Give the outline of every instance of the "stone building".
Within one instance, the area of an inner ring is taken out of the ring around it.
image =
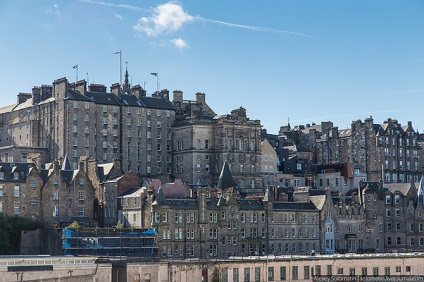
[[[155,93],[154,97],[147,97],[145,91],[138,85],[129,87],[127,71],[126,76],[126,82],[123,88],[118,84],[113,84],[109,93],[103,84],[92,84],[87,87],[85,80],[70,84],[66,78],[61,78],[54,81],[53,85],[45,85],[33,88],[31,93],[19,93],[17,103],[0,109],[0,158],[9,161],[30,161],[34,158],[41,158],[40,162],[50,162],[68,155],[72,169],[77,169],[79,157],[84,156],[97,159],[101,163],[111,162],[115,159],[119,158],[125,172],[131,171],[141,176],[152,177],[161,177],[168,179],[172,169],[171,161],[172,137],[171,126],[175,116],[174,106],[169,101],[169,95],[167,90]]]
[[[95,190],[85,169],[85,161],[81,160],[77,169],[72,169],[69,161],[67,155],[61,164],[59,161],[48,164],[42,169],[41,173],[44,179],[44,183],[41,194],[41,220],[49,225],[66,226],[74,221],[78,221],[81,225],[92,226],[99,224],[94,220],[95,216]]]
[[[40,220],[41,218],[41,196],[43,184],[43,180],[37,168],[34,163],[4,163],[0,163],[0,212],[11,215],[18,215]]]
[[[216,115],[205,102],[205,93],[196,93],[196,101],[183,101],[182,92],[174,92],[173,104],[176,108],[176,118],[173,129],[174,139],[174,175],[185,182],[199,185],[203,184],[214,186],[218,180],[219,170],[227,160],[235,180],[243,193],[256,194],[261,192],[260,151],[260,121],[247,118],[245,109],[241,107],[233,111],[228,115]]]
[[[215,197],[210,197],[205,188],[197,188],[197,196],[188,198],[176,198],[166,197],[160,188],[152,205],[153,227],[157,228],[159,253],[160,257],[185,258],[227,258],[231,256],[240,256],[263,255],[270,253],[277,254],[291,254],[308,253],[314,249],[319,251],[319,231],[318,210],[309,200],[308,194],[301,191],[295,196],[296,202],[279,202],[274,200],[268,190],[263,197],[250,198],[240,197],[241,189],[236,187],[227,163],[225,162],[217,185],[218,189]]]
[[[421,189],[410,183],[386,183],[361,181],[358,189],[348,195],[332,196],[331,191],[327,187],[325,196],[310,196],[311,200],[320,211],[321,250],[325,253],[382,252],[395,251],[399,252],[418,251],[424,249],[424,229],[423,206]]]
[[[411,122],[403,126],[399,124],[397,120],[389,119],[381,124],[374,124],[372,116],[363,122],[360,120],[353,122],[350,129],[340,130],[336,127],[331,128],[317,140],[317,162],[321,164],[344,163],[351,162],[359,166],[361,171],[367,173],[367,181],[379,181],[383,176],[386,183],[392,182],[393,183],[399,182],[408,183],[412,181],[418,182],[422,173],[422,149],[418,139],[418,133],[414,131]]]
[[[262,182],[266,188],[272,185],[276,185],[277,182],[276,175],[278,171],[277,166],[278,159],[277,158],[277,154],[273,147],[270,144],[266,138],[265,140],[261,142],[261,164]]]

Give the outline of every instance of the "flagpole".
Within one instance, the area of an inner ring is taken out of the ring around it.
[[[121,50],[114,53],[115,54],[119,54],[120,56],[120,86],[122,86],[122,52]]]
[[[76,83],[78,80],[78,64],[72,67],[75,69],[76,69]]]
[[[153,74],[156,78],[157,82],[157,92],[159,92],[159,86],[158,77],[158,73],[151,73],[152,76]]]
[[[120,85],[122,88],[122,51],[119,51],[120,57]]]

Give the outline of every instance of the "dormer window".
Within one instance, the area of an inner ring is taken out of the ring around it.
[[[14,180],[18,180],[19,178],[19,173],[18,172],[14,172],[13,174],[13,178]]]
[[[4,179],[4,172],[0,172],[0,179]]]

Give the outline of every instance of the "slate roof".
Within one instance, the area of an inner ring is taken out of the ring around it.
[[[145,106],[137,97],[133,95],[132,95],[125,94],[121,95],[121,100],[123,105],[130,106],[139,107],[143,107]]]
[[[61,170],[72,170],[72,167],[71,167],[69,159],[67,154],[66,154],[62,164]]]
[[[103,182],[108,179],[108,176],[111,171],[113,168],[113,163],[106,163],[104,164],[98,164],[97,169],[97,173],[101,182]]]
[[[346,137],[347,137],[351,136],[352,132],[351,133],[351,129],[343,129],[338,131],[339,138]]]
[[[175,199],[167,199],[167,204],[169,204],[171,208],[189,210],[198,210],[198,204],[197,199],[190,198],[184,199],[177,198]]]
[[[10,112],[19,104],[16,103],[14,104],[9,105],[2,107],[0,107],[0,114]]]
[[[87,96],[95,101],[96,104],[113,105],[117,105],[117,106],[121,105],[121,103],[118,99],[116,95],[112,93],[94,92],[87,92],[86,95]]]
[[[125,191],[119,195],[118,194],[118,198],[123,198],[128,195],[130,195],[134,193],[143,188],[144,187],[134,187],[130,188]]]
[[[323,206],[324,206],[325,200],[326,199],[325,195],[321,195],[317,196],[310,196],[310,200],[318,210],[322,210]]]
[[[224,164],[222,169],[221,172],[217,186],[217,188],[226,189],[230,187],[236,187],[237,185],[235,181],[233,180],[231,172],[228,165],[227,161],[224,161]]]
[[[392,193],[394,193],[397,191],[398,191],[404,196],[406,196],[408,193],[412,185],[409,183],[386,183],[382,186],[385,188],[385,192],[387,188],[387,190]]]
[[[162,187],[160,187],[157,194],[156,193],[155,201],[151,204],[154,205],[168,205],[167,199],[165,197],[163,193],[163,191]]]
[[[283,148],[287,149],[292,152],[311,152],[311,150],[306,147],[302,145],[295,145],[291,146],[287,146],[283,147]]]
[[[139,197],[145,193],[146,187],[134,187],[136,188],[131,188],[124,192],[126,194],[124,195],[121,194],[119,197],[121,198],[134,197]],[[129,190],[131,191],[128,191]]]
[[[372,194],[377,193],[377,195],[379,191],[379,187],[380,183],[378,182],[362,182],[361,187],[360,187],[363,191],[364,194]]]
[[[276,210],[299,211],[317,211],[317,207],[311,202],[274,202],[273,205],[273,209]]]
[[[32,107],[32,100],[33,102],[32,98],[27,99],[25,102],[24,102],[17,105],[13,109],[13,111],[15,111],[27,108]]]
[[[169,110],[175,110],[175,109],[171,102],[170,102],[165,99],[161,98],[145,97],[141,97],[141,101],[146,107],[151,108]]]
[[[240,206],[240,210],[265,210],[265,209],[260,199],[240,198],[236,200],[238,202]]]
[[[84,95],[77,91],[72,89],[68,89],[66,97],[66,99],[72,100],[85,101],[93,102],[95,100],[92,98],[90,98],[85,95]]]
[[[0,183],[3,182],[26,182],[26,179],[30,171],[30,169],[34,167],[35,165],[34,163],[16,162],[0,162],[0,171],[4,172],[4,179],[0,179]],[[19,172],[18,179],[14,180],[13,172]]]

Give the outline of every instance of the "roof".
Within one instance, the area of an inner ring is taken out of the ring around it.
[[[343,129],[338,131],[339,138],[346,137],[352,136],[351,135],[351,129]]]
[[[109,174],[113,168],[114,164],[112,163],[105,163],[103,164],[98,164],[97,169],[97,173],[101,182],[103,182],[107,179]]]
[[[142,187],[134,187],[130,188],[125,191],[118,196],[118,198],[123,198],[136,192],[140,189],[144,188]]]
[[[184,199],[178,198],[170,198],[172,199],[167,199],[167,204],[176,209],[193,210],[197,210],[198,208],[198,203],[197,199],[191,198]]]
[[[66,154],[62,164],[61,170],[72,170],[69,159],[67,154]]]
[[[156,193],[155,201],[151,204],[154,205],[167,205],[169,204],[163,193],[163,191],[162,187],[160,187],[157,194]]]
[[[150,108],[160,109],[169,110],[175,110],[175,109],[171,102],[165,99],[161,98],[145,97],[141,97],[140,101],[147,107]]]
[[[325,195],[321,195],[317,196],[309,196],[310,200],[318,210],[322,210],[323,206],[324,206],[325,200],[326,199]]]
[[[0,171],[4,172],[4,179],[0,179],[0,183],[5,182],[25,182],[31,168],[35,167],[35,163],[13,162],[0,162]],[[18,172],[18,179],[14,179],[13,171],[14,172]]]
[[[87,97],[92,98],[95,102],[96,104],[113,105],[117,105],[117,106],[121,105],[121,103],[118,99],[116,95],[112,93],[94,92],[87,92],[86,95]]]
[[[317,207],[311,202],[274,202],[273,205],[273,209],[275,210],[279,210],[298,211],[296,210],[303,211],[317,211]]]
[[[14,108],[13,107],[13,111],[15,111],[31,107],[33,102],[33,99],[31,98],[27,99],[26,101],[19,104]]]
[[[311,152],[311,150],[306,147],[302,145],[294,145],[292,146],[284,146],[283,148],[287,149],[292,152]]]
[[[409,183],[386,183],[382,186],[385,186],[383,187],[389,191],[389,192],[394,193],[397,191],[398,191],[404,196],[406,196],[408,193],[412,185]]]
[[[221,172],[217,186],[217,188],[226,189],[230,187],[236,187],[237,185],[235,181],[233,180],[231,172],[228,165],[227,161],[224,161],[223,167],[221,171]]]
[[[0,107],[0,114],[10,112],[19,104],[16,103],[2,107]]]
[[[85,95],[84,95],[77,91],[72,89],[68,89],[66,98],[70,100],[88,101],[92,102],[94,101],[92,97],[88,97]]]
[[[238,204],[239,203],[241,211],[242,210],[265,210],[265,209],[260,199],[246,198],[241,198],[237,199]]]
[[[145,193],[146,187],[135,187],[127,190],[123,196],[122,194],[118,197],[125,198],[132,198],[139,197]]]
[[[121,97],[122,103],[126,106],[142,107],[145,106],[137,97],[133,95],[123,94]]]

